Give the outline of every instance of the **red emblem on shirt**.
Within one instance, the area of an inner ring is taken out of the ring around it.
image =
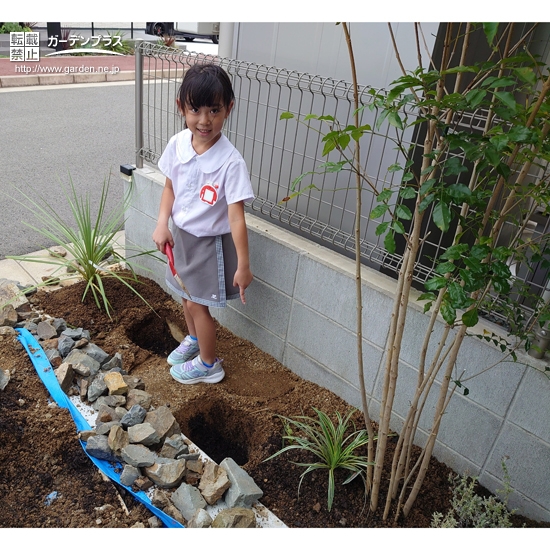
[[[218,194],[216,188],[219,186],[208,183],[203,185],[200,191],[199,197],[201,201],[205,203],[210,205],[214,205],[218,198]]]

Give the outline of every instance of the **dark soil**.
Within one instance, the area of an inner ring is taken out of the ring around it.
[[[364,500],[364,488],[360,478],[341,486],[345,478],[338,473],[334,504],[331,513],[327,509],[327,472],[312,473],[304,477],[298,498],[298,485],[303,469],[288,461],[306,461],[310,457],[288,453],[267,462],[263,461],[281,447],[281,422],[278,416],[313,415],[312,406],[332,415],[337,411],[345,416],[350,406],[328,390],[300,378],[249,342],[234,335],[224,327],[218,327],[218,355],[223,358],[227,377],[217,385],[184,386],[173,381],[165,357],[177,345],[168,328],[167,321],[175,323],[185,332],[181,307],[156,284],[145,279],[139,290],[154,308],[155,314],[135,295],[111,279],[106,288],[114,309],[113,319],[98,310],[91,298],[82,301],[83,283],[48,292],[41,291],[32,298],[35,307],[55,317],[62,317],[70,326],[88,328],[94,342],[110,354],[121,352],[125,369],[143,380],[147,391],[153,395],[155,406],[168,405],[187,436],[217,463],[229,455],[248,472],[264,492],[261,502],[290,527],[429,527],[434,512],[448,510],[451,491],[448,479],[451,471],[433,458],[422,490],[409,517],[393,525],[393,513],[388,521],[382,521],[381,510],[370,514]],[[3,504],[0,508],[0,527],[129,527],[140,521],[146,526],[151,513],[124,490],[103,479],[81,448],[69,411],[49,406],[48,395],[23,348],[11,338],[0,337],[1,368],[10,370],[12,380],[0,395],[0,492]],[[519,516],[514,519],[517,525],[540,526]],[[55,491],[58,496],[48,506],[46,497]],[[358,412],[354,418],[359,428],[362,416]],[[386,498],[382,488],[381,503]]]

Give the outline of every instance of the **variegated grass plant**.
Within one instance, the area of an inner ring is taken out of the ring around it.
[[[49,257],[31,256],[8,256],[8,258],[20,261],[50,264],[58,267],[53,276],[63,271],[74,272],[74,278],[82,278],[86,283],[83,293],[82,302],[91,291],[98,310],[103,308],[110,318],[112,307],[106,292],[104,281],[108,278],[116,279],[125,285],[144,301],[147,306],[152,307],[133,285],[140,282],[135,273],[131,259],[139,256],[148,255],[155,257],[156,250],[136,250],[128,257],[128,246],[125,258],[115,250],[117,233],[123,229],[130,196],[126,196],[107,213],[107,204],[109,193],[110,181],[108,177],[104,179],[97,207],[97,214],[92,216],[92,206],[89,195],[79,195],[70,176],[68,187],[61,182],[61,187],[72,212],[72,222],[64,220],[55,207],[50,204],[41,196],[35,197],[14,186],[22,198],[13,197],[16,202],[32,212],[37,221],[36,225],[26,222],[22,222],[50,241],[67,250],[68,254],[64,256],[51,249]],[[115,270],[112,264],[124,262],[126,269]],[[39,284],[25,290],[27,291],[44,285]]]
[[[298,495],[305,475],[316,470],[328,469],[328,511],[332,508],[335,490],[335,470],[343,469],[351,472],[348,478],[344,481],[343,485],[350,482],[358,476],[362,478],[365,488],[365,497],[367,493],[366,479],[364,473],[369,463],[366,457],[356,454],[357,450],[368,443],[368,432],[364,429],[358,430],[351,419],[356,410],[352,410],[343,418],[337,411],[335,424],[327,414],[313,407],[318,418],[306,416],[286,417],[281,416],[284,426],[283,442],[289,443],[265,460],[270,460],[293,449],[310,453],[315,456],[318,460],[310,462],[290,462],[306,469],[301,475],[298,490]]]

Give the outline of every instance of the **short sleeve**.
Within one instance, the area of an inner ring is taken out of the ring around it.
[[[254,199],[254,195],[247,167],[245,161],[239,155],[239,158],[230,160],[226,175],[225,194],[227,204],[231,204],[242,201],[248,201]]]
[[[175,136],[173,136],[168,143],[158,162],[158,168],[164,175],[172,180],[174,179],[173,174],[174,161],[176,153],[176,143]]]

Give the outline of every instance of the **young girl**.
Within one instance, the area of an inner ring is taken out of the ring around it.
[[[217,383],[225,377],[221,359],[216,357],[216,328],[208,307],[224,307],[229,299],[240,298],[245,304],[245,290],[253,279],[249,264],[248,240],[244,214],[244,201],[254,197],[245,160],[222,133],[222,128],[234,105],[234,94],[229,77],[224,70],[214,64],[197,64],[188,69],[178,92],[177,107],[185,119],[186,129],[172,137],[157,165],[167,178],[161,200],[158,222],[152,236],[157,248],[165,254],[165,245],[172,246],[176,270],[188,291],[183,291],[167,268],[166,279],[168,287],[182,297],[184,314],[189,334],[168,357],[172,377],[182,384]],[[172,232],[168,227],[172,218]]]

